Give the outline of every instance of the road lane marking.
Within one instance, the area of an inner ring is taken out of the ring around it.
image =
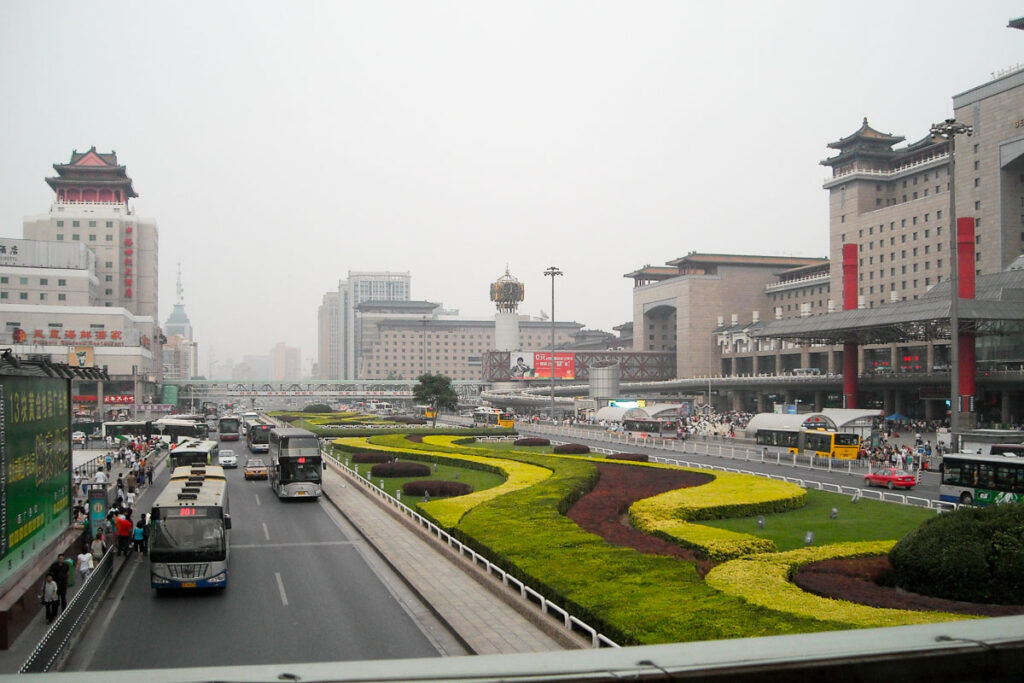
[[[266,540],[269,541],[270,539],[269,531],[266,523],[264,522],[262,525],[265,535]]]
[[[259,506],[261,505],[261,501],[259,496],[258,493],[255,497],[257,506]]]
[[[326,546],[355,545],[359,541],[325,541],[323,542],[293,542],[265,544],[231,544],[231,550],[239,549],[297,547],[314,546]]]
[[[289,604],[285,591],[282,578],[280,573],[275,572],[275,576],[283,606],[288,606]]]

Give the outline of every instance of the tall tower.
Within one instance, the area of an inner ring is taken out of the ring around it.
[[[497,310],[495,318],[495,351],[511,351],[516,350],[520,347],[518,306],[524,299],[524,284],[510,274],[507,265],[505,274],[490,285],[490,300],[495,303]]]
[[[181,265],[179,261],[176,284],[176,300],[171,314],[165,322],[164,332],[168,340],[163,350],[164,376],[171,379],[190,379],[198,375],[198,344],[193,338],[193,329],[184,308],[184,295],[181,274]]]

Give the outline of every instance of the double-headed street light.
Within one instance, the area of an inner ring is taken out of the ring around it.
[[[950,419],[951,443],[955,453],[959,448],[958,437],[961,414],[959,372],[959,343],[960,339],[958,306],[959,298],[957,223],[955,196],[955,143],[956,135],[973,135],[973,127],[950,118],[941,123],[933,124],[930,129],[930,134],[949,140],[949,204],[950,248],[949,260],[950,264],[950,372],[951,386]]]
[[[555,418],[555,324],[554,301],[554,289],[555,277],[563,275],[563,272],[553,266],[548,268],[544,272],[544,276],[551,276],[551,349],[550,368],[551,390],[550,398],[551,402],[551,418],[553,423]]]

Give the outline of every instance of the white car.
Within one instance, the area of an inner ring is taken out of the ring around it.
[[[224,468],[237,468],[238,464],[237,457],[233,451],[225,449],[219,451],[218,460],[219,465]]]
[[[86,434],[80,431],[76,431],[72,433],[72,445],[85,445],[86,441]]]

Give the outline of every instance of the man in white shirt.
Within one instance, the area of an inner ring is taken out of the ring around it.
[[[94,477],[94,483],[99,484],[105,484],[108,482],[106,473],[102,470],[97,470],[97,471]]]

